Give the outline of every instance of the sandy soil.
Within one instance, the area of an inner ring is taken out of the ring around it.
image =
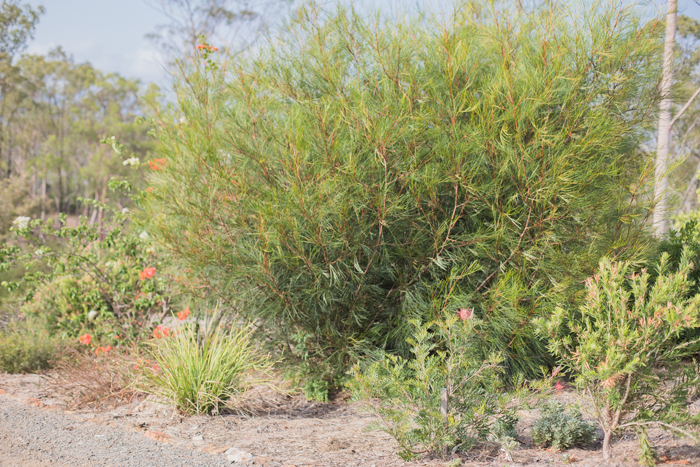
[[[239,412],[212,416],[182,416],[168,406],[149,398],[136,397],[132,401],[109,408],[66,410],[72,404],[51,387],[46,376],[34,375],[0,375],[0,397],[13,399],[42,411],[53,411],[71,416],[78,423],[96,423],[138,433],[158,442],[219,455],[231,447],[254,454],[257,465],[280,466],[347,466],[388,467],[429,465],[434,466],[445,465],[445,460],[429,459],[406,463],[396,456],[397,446],[391,437],[382,432],[365,430],[373,417],[358,410],[358,406],[339,399],[330,403],[306,402],[302,396],[281,395],[264,389],[253,391]],[[633,435],[625,435],[616,440],[614,447],[615,460],[609,464],[603,461],[599,443],[584,449],[574,449],[560,453],[533,446],[529,433],[537,413],[524,412],[518,426],[520,449],[515,452],[512,461],[508,461],[496,445],[486,445],[462,458],[462,466],[544,466],[572,465],[583,467],[611,465],[624,467],[637,465],[637,442]],[[659,455],[659,464],[700,466],[700,448],[693,446],[691,440],[679,439],[663,431],[651,431],[650,438]],[[29,459],[18,457],[16,461],[0,458],[0,465],[32,465]],[[563,390],[556,397],[566,403],[573,401],[573,394]]]

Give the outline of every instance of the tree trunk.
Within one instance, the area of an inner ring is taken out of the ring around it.
[[[671,123],[672,119],[671,110],[672,103],[671,96],[671,91],[673,76],[673,52],[675,40],[676,26],[677,0],[669,0],[667,12],[662,80],[661,84],[661,97],[657,144],[657,152],[655,166],[655,181],[654,198],[657,203],[653,215],[653,230],[656,237],[661,238],[666,235],[668,228],[667,216],[668,204],[667,190],[669,181],[668,176],[668,166],[670,150],[671,130]]]
[[[611,430],[609,431],[604,431],[603,450],[603,459],[608,460],[612,459],[612,449],[611,442],[612,436],[612,432]]]
[[[46,179],[44,176],[42,179],[42,203],[41,220],[44,221],[46,216],[46,196],[47,188]]]

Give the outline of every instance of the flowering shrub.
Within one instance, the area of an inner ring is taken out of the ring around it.
[[[651,425],[689,435],[682,426],[700,426],[700,414],[692,415],[689,411],[689,402],[700,384],[700,365],[688,358],[697,350],[698,341],[678,343],[677,337],[683,331],[700,326],[700,295],[689,296],[688,291],[693,285],[688,275],[692,268],[689,249],[684,249],[676,270],[671,270],[669,254],[663,254],[658,265],[655,282],[651,285],[651,275],[645,270],[638,274],[633,272],[629,262],[615,263],[603,258],[596,275],[587,279],[584,301],[577,313],[559,307],[550,319],[539,321],[540,334],[546,338],[550,349],[575,378],[576,388],[591,399],[593,415],[604,432],[603,453],[606,460],[612,457],[612,435],[620,430],[633,429],[643,432]]]
[[[165,270],[164,258],[145,232],[134,232],[130,226],[130,213],[126,210],[110,213],[105,205],[99,204],[107,219],[101,224],[92,224],[82,217],[77,227],[66,227],[66,216],[61,215],[57,226],[55,220],[19,219],[12,229],[20,240],[13,245],[5,244],[0,247],[0,271],[21,265],[26,272],[19,281],[2,283],[10,290],[26,290],[21,311],[28,315],[39,317],[48,331],[68,339],[79,339],[83,345],[90,346],[94,342],[104,345],[126,344],[147,337],[152,331],[151,323],[161,321],[172,312],[172,300],[177,284],[166,274],[156,272]],[[124,182],[117,180],[109,183],[113,189],[121,188]]]

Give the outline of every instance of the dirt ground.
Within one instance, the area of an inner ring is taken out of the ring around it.
[[[50,377],[38,375],[0,375],[0,397],[9,397],[46,410],[69,414],[79,423],[98,423],[138,432],[156,441],[222,455],[231,447],[253,454],[257,465],[294,467],[309,466],[365,466],[369,467],[430,466],[446,465],[446,460],[426,459],[414,462],[404,462],[396,455],[397,445],[389,435],[378,431],[365,431],[373,416],[359,411],[357,405],[344,401],[342,396],[329,403],[307,402],[302,395],[285,395],[261,388],[252,391],[237,412],[211,416],[182,416],[170,407],[138,394],[130,401],[107,408],[67,410],[73,404],[50,386]],[[564,452],[555,452],[534,446],[529,433],[537,413],[523,412],[518,427],[520,449],[514,452],[512,461],[508,460],[497,445],[486,445],[462,457],[462,466],[544,466],[573,465],[581,467],[610,465],[627,467],[637,465],[638,449],[635,436],[625,435],[615,441],[614,448],[615,460],[610,463],[603,462],[600,442],[586,449],[574,449]],[[659,456],[659,465],[700,465],[700,448],[694,446],[691,440],[677,438],[663,431],[651,431],[650,438]],[[567,404],[573,400],[573,394],[564,389],[555,396]]]

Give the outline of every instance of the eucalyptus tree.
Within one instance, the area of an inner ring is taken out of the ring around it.
[[[17,56],[25,49],[28,40],[32,38],[39,17],[44,11],[43,7],[34,8],[17,0],[4,0],[0,6],[0,160],[4,165],[4,173],[6,177],[10,177],[12,173],[12,152],[14,148],[15,142],[11,137],[12,128],[22,110],[21,102],[26,96],[26,90],[22,88],[27,84],[21,75],[16,63]]]

